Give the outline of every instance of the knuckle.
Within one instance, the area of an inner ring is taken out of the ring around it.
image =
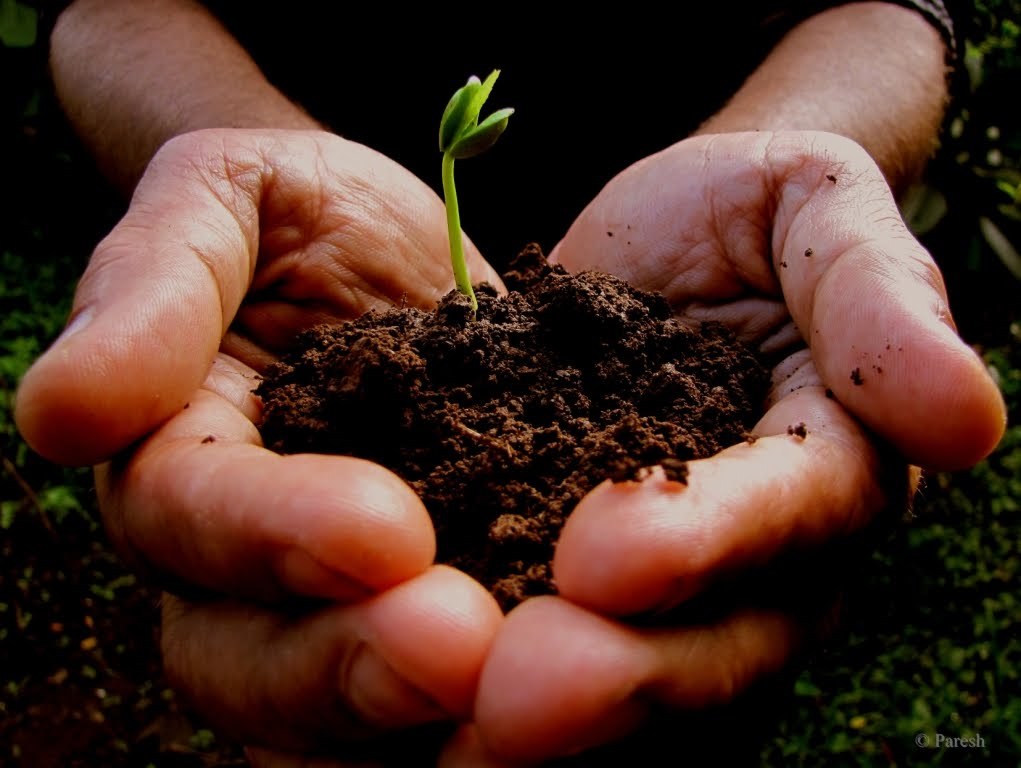
[[[877,164],[862,146],[848,137],[823,131],[800,131],[774,134],[765,152],[770,165],[777,170],[777,186],[799,186],[810,192],[815,192],[849,180],[859,186],[864,183],[886,186],[885,181]]]

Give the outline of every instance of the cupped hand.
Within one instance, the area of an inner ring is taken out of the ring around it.
[[[353,458],[275,454],[262,447],[257,429],[256,376],[304,327],[398,304],[430,306],[452,286],[442,202],[409,172],[363,146],[321,132],[203,131],[173,139],[154,157],[121,222],[97,248],[77,289],[69,328],[26,375],[17,394],[16,417],[23,435],[40,454],[62,463],[97,464],[97,486],[107,529],[122,555],[192,598],[166,597],[162,645],[167,673],[205,716],[247,743],[301,752],[373,737],[395,728],[469,716],[482,661],[502,616],[484,588],[460,572],[433,565],[434,535],[427,513],[411,489],[383,468]],[[468,248],[474,279],[500,282],[474,249]]]
[[[613,180],[585,210],[552,255],[570,271],[598,268],[665,295],[681,319],[722,321],[770,362],[773,382],[764,414],[752,431],[759,438],[690,464],[686,487],[655,474],[643,483],[600,485],[581,501],[562,532],[553,567],[561,596],[529,600],[510,613],[484,666],[476,707],[477,731],[451,747],[448,764],[499,764],[499,758],[530,763],[604,743],[632,730],[656,707],[695,709],[728,701],[761,678],[780,669],[832,618],[823,572],[793,570],[790,564],[824,563],[842,540],[863,529],[885,508],[903,508],[907,495],[907,462],[943,470],[968,466],[992,450],[1005,428],[1003,400],[976,354],[956,336],[938,267],[908,232],[878,168],[857,144],[831,134],[796,132],[716,135],[689,139],[632,166]],[[697,597],[713,605],[720,584],[736,600],[685,615],[684,607]],[[622,620],[633,615],[659,615],[657,622]],[[769,565],[779,563],[783,578],[771,577]]]

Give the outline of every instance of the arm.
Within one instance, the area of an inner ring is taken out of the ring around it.
[[[203,7],[189,0],[155,0],[143,4],[129,0],[77,0],[60,16],[51,38],[51,66],[56,92],[68,117],[105,172],[123,191],[131,191],[157,149],[172,137],[200,128],[225,127],[317,129],[319,125],[271,85],[241,46]]]
[[[919,173],[933,151],[948,96],[946,83],[945,48],[937,30],[915,11],[883,2],[864,2],[841,6],[811,17],[788,34],[722,110],[697,130],[699,134],[760,130],[808,129],[835,132],[857,141],[875,159],[895,193],[903,189]]]

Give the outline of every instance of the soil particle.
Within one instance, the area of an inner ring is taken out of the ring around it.
[[[659,466],[661,467],[667,480],[674,482],[687,484],[688,468],[687,462],[672,458],[666,458],[661,461]]]
[[[346,324],[317,327],[305,333],[293,355],[270,367],[258,391],[264,402],[264,444],[281,453],[311,452],[360,456],[392,469],[420,495],[435,522],[439,560],[465,570],[489,588],[506,610],[529,596],[554,592],[550,566],[554,546],[565,518],[583,495],[607,478],[635,478],[642,467],[660,466],[668,479],[685,483],[688,460],[709,456],[744,439],[760,414],[769,378],[761,365],[721,324],[693,326],[675,320],[664,298],[636,290],[615,277],[593,272],[568,275],[561,266],[549,266],[535,246],[523,250],[503,278],[511,293],[501,298],[485,283],[477,289],[479,310],[473,322],[467,299],[451,291],[431,313],[412,308],[369,313]]]
[[[851,381],[857,386],[861,386],[864,382],[864,378],[862,376],[860,368],[856,368],[851,372],[850,377]]]
[[[837,182],[837,178],[835,175],[831,174],[827,174],[825,178],[834,184]]]
[[[201,442],[203,444],[209,444],[215,442],[216,440],[215,436],[211,435],[207,435]]]
[[[793,436],[803,439],[807,438],[808,432],[804,422],[799,422],[798,424],[787,427],[787,434]]]
[[[814,253],[814,250],[810,247],[804,251],[804,256],[807,257],[812,257]]]
[[[628,463],[617,466],[613,474],[609,475],[609,479],[615,484],[630,482],[642,482],[653,476],[657,467],[661,470],[665,479],[669,481],[686,485],[688,472],[687,462],[675,458],[667,457],[654,466],[634,467]]]

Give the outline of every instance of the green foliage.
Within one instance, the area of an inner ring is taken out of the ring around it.
[[[946,121],[942,148],[929,169],[924,187],[914,191],[902,202],[906,219],[934,252],[953,254],[954,263],[940,262],[963,297],[969,292],[974,281],[964,271],[975,273],[986,271],[998,272],[1007,282],[1001,293],[1019,290],[1016,281],[1021,278],[1021,121],[1011,106],[1021,91],[1021,55],[1017,46],[1021,37],[1021,0],[989,0],[975,3],[972,21],[964,41],[960,75],[955,82],[954,105]]]
[[[62,523],[70,514],[88,518],[89,482],[81,471],[52,469],[31,452],[18,433],[12,415],[16,386],[22,375],[62,328],[69,309],[74,282],[70,274],[79,267],[69,259],[50,259],[30,258],[11,251],[2,251],[0,255],[0,302],[7,310],[0,318],[0,459],[4,463],[0,486],[0,529],[10,529],[17,515],[23,512],[45,516],[47,523]]]
[[[1017,72],[1021,69],[1021,55],[1018,51],[1017,44],[1021,35],[1021,3],[1017,0],[976,0],[973,4],[973,31],[966,43],[969,55],[978,54],[982,59],[968,66],[973,84],[981,81],[984,72],[1006,70]],[[992,53],[998,57],[991,61],[984,60]]]
[[[197,751],[206,752],[213,750],[216,744],[215,736],[212,731],[205,729],[199,729],[189,738],[189,744],[191,748]]]
[[[448,233],[452,266],[457,287],[470,300],[472,312],[476,311],[478,306],[465,260],[454,174],[454,161],[475,156],[490,148],[504,131],[514,109],[506,108],[496,111],[480,123],[479,118],[481,110],[488,99],[500,71],[495,69],[483,82],[473,75],[465,85],[456,91],[448,103],[442,115],[439,132],[439,148],[443,154],[442,179],[447,215]]]
[[[14,48],[27,48],[35,44],[37,38],[38,20],[37,11],[15,0],[0,0],[0,43],[7,47]]]
[[[1009,344],[988,351],[985,357],[1004,391],[1011,427],[992,456],[968,472],[933,475],[924,486],[914,516],[895,531],[874,555],[857,591],[856,612],[847,638],[807,668],[794,685],[792,703],[773,740],[761,752],[764,765],[931,766],[1017,764],[1021,754],[1021,601],[1016,586],[1021,580],[1021,371],[1021,328],[1014,326]],[[983,746],[946,746],[945,737],[974,738],[982,737]]]

